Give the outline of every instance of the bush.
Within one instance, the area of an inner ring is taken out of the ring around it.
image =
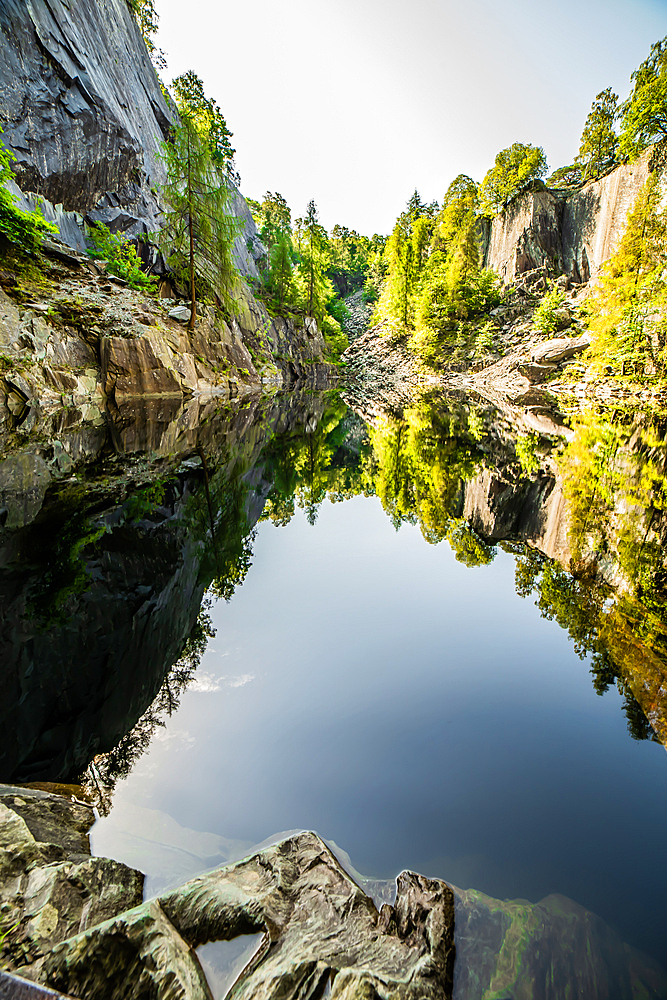
[[[87,235],[94,248],[89,251],[91,258],[107,260],[107,272],[128,281],[129,286],[137,290],[154,288],[155,278],[144,273],[142,269],[142,263],[132,242],[120,234],[113,234],[107,226],[101,223],[96,223],[94,227],[90,228]]]
[[[545,336],[552,334],[557,329],[557,320],[556,313],[558,308],[562,305],[565,300],[565,292],[554,283],[549,291],[543,298],[540,304],[535,311],[533,317],[533,323],[536,329]]]
[[[49,223],[37,212],[26,212],[17,208],[15,204],[16,198],[4,186],[12,176],[11,163],[15,158],[0,140],[0,235],[14,247],[33,257],[40,250],[42,236],[48,233],[57,233],[56,227]]]

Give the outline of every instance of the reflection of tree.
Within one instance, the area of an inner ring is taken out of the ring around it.
[[[606,608],[611,589],[593,576],[570,573],[535,549],[516,546],[516,591],[521,597],[536,596],[536,604],[544,618],[555,621],[568,633],[581,660],[590,655],[593,686],[598,694],[602,696],[612,685],[616,686],[624,701],[623,709],[626,716],[630,735],[637,740],[658,739],[621,668],[614,660],[614,643],[610,643],[608,624],[611,613]]]
[[[208,639],[216,635],[208,612],[210,598],[205,600],[194,627],[185,643],[180,657],[169,671],[155,699],[140,719],[110,752],[96,756],[82,775],[81,784],[90,801],[94,803],[101,815],[107,815],[111,808],[113,795],[117,783],[128,775],[139,758],[148,748],[156,732],[177,709],[182,695],[192,680],[206,648]]]
[[[488,560],[490,550],[458,516],[463,484],[471,478],[481,463],[482,457],[476,442],[477,427],[469,427],[469,410],[441,399],[424,397],[403,412],[402,418],[385,419],[369,430],[373,452],[365,468],[385,511],[397,529],[402,522],[418,523],[426,540],[434,544],[448,537],[459,558],[471,565],[477,565]],[[475,411],[473,423],[479,418]]]

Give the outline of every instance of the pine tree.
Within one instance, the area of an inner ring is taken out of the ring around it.
[[[628,98],[621,107],[621,127],[619,147],[622,156],[634,159],[648,146],[667,138],[667,37],[652,46],[649,56],[632,75],[633,88]]]
[[[582,135],[579,151],[574,162],[582,167],[582,179],[587,180],[593,177],[598,177],[607,166],[613,164],[618,144],[618,138],[614,129],[615,122],[618,117],[618,97],[610,87],[596,96],[586,121]]]
[[[219,168],[223,168],[229,175],[232,180],[239,181],[233,161],[235,151],[231,144],[232,134],[228,128],[221,110],[215,101],[206,97],[202,81],[193,71],[189,71],[171,81],[176,104],[181,119],[187,119],[207,145],[213,162]]]
[[[320,225],[315,201],[308,202],[306,217],[296,220],[297,247],[300,259],[297,269],[297,277],[301,291],[303,306],[307,315],[315,317],[321,322],[324,318],[328,301],[333,295],[333,287],[326,274],[328,262],[326,229]]]
[[[277,300],[279,311],[293,300],[294,296],[293,278],[292,245],[290,235],[285,232],[278,232],[271,251],[269,275],[268,277],[270,286]]]
[[[175,128],[172,141],[163,146],[163,155],[167,170],[167,179],[162,191],[166,205],[159,242],[168,264],[179,280],[188,282],[191,300],[190,331],[195,326],[198,287],[212,291],[227,308],[231,308],[237,280],[237,272],[232,259],[232,246],[239,229],[238,220],[229,213],[230,193],[225,171],[213,160],[209,137],[206,133],[202,135],[191,119],[183,114],[181,124]]]

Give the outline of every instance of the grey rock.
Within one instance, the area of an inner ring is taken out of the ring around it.
[[[541,383],[551,374],[557,369],[557,365],[551,364],[526,363],[519,365],[517,369],[520,374],[527,378],[532,382],[537,383]]]
[[[556,338],[541,343],[534,346],[531,352],[531,357],[534,362],[545,364],[553,364],[571,357],[586,350],[590,345],[590,338],[584,335],[578,338]]]
[[[111,0],[102,8],[92,0],[80,0],[75,9],[63,0],[33,0],[28,4],[10,0],[0,7],[0,25],[6,42],[0,52],[0,100],[4,113],[5,141],[16,157],[15,173],[20,189],[40,195],[66,212],[90,213],[123,231],[143,232],[157,216],[159,207],[151,188],[160,183],[165,173],[159,158],[159,142],[167,136],[171,117],[137,25],[125,0]]]
[[[4,528],[22,527],[34,520],[42,506],[46,490],[52,479],[52,475],[44,459],[38,454],[29,451],[11,455],[0,463],[0,505],[6,509]]]
[[[210,994],[193,949],[208,941],[227,940],[247,933],[264,932],[264,942],[233,988],[235,999],[260,1000],[281,996],[288,1000],[317,1000],[329,986],[332,999],[390,996],[400,1000],[442,999],[452,996],[454,957],[454,896],[446,883],[404,871],[398,878],[396,903],[383,905],[379,914],[372,900],[358,887],[317,834],[303,833],[276,844],[245,860],[213,872],[54,947],[46,957],[40,975],[46,983],[63,990],[119,1000],[150,995],[198,1000]]]
[[[176,320],[183,323],[189,323],[191,316],[191,309],[185,306],[177,306],[170,310],[168,314],[169,318]]]
[[[518,195],[502,213],[482,227],[485,266],[492,268],[508,283],[544,265],[552,273],[564,272],[565,276],[577,282],[585,282],[598,275],[602,266],[612,253],[624,229],[628,213],[649,173],[649,165],[653,150],[649,149],[634,163],[620,165],[604,177],[588,183],[578,191],[549,190],[537,185]]]
[[[140,902],[143,888],[143,876],[125,865],[108,859],[91,857],[87,833],[96,818],[92,808],[73,802],[62,796],[36,790],[0,786],[0,898],[3,914],[3,925],[9,928],[1,942],[3,964],[13,971],[27,960],[35,964],[28,974],[33,977],[44,954],[55,944]]]
[[[63,1000],[64,995],[47,987],[42,986],[6,972],[0,971],[0,1000]]]

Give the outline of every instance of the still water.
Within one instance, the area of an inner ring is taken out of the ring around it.
[[[437,400],[411,413],[362,420],[337,400],[306,401],[307,415],[268,421],[227,415],[224,458],[204,457],[206,485],[197,458],[179,467],[179,495],[200,498],[174,521],[187,539],[199,538],[198,559],[201,592],[182,581],[168,599],[182,605],[205,590],[196,654],[162,691],[139,748],[127,746],[106,773],[104,756],[91,764],[110,789],[92,837],[94,853],[118,859],[147,872],[147,897],[295,830],[313,829],[335,848],[350,870],[370,880],[392,879],[405,868],[502,900],[538,901],[558,893],[601,918],[613,931],[611,951],[630,944],[667,968],[667,757],[659,736],[662,650],[660,508],[653,497],[639,510],[628,470],[635,459],[646,476],[666,450],[653,420],[649,458],[629,421],[566,420],[543,436],[510,429],[499,414]],[[575,468],[578,442],[608,469],[610,460],[598,445],[614,431],[625,477],[615,476],[602,510],[600,475],[583,500],[587,513],[578,546],[574,537],[583,486],[566,493],[565,514],[553,498]],[[168,505],[169,485],[131,517],[111,521],[145,539]],[[633,531],[657,541],[637,571]],[[571,574],[584,538],[599,567]],[[458,996],[483,996],[462,983],[465,947],[459,947]],[[633,665],[647,661],[658,677],[632,674]],[[652,602],[647,601],[647,574],[652,567]],[[572,988],[566,974],[557,996]],[[45,770],[40,778],[72,777]],[[572,966],[588,961],[573,950]],[[99,558],[109,569],[110,551]]]
[[[115,794],[113,811],[94,828],[94,852],[134,863],[125,816],[134,827],[143,810],[158,810],[185,827],[253,845],[287,829],[313,829],[348,852],[356,869],[368,877],[391,878],[405,867],[504,899],[520,897],[536,902],[554,891],[571,897],[615,926],[626,941],[665,959],[667,870],[667,758],[662,745],[630,740],[616,691],[597,697],[586,663],[577,658],[566,633],[514,592],[514,557],[501,551],[492,564],[471,569],[456,561],[448,544],[427,545],[417,525],[394,529],[376,498],[357,497],[338,504],[324,503],[313,527],[300,510],[287,527],[261,523],[248,576],[229,604],[219,600],[210,611],[217,632],[180,707]],[[142,836],[150,838],[154,817],[147,812]],[[156,883],[171,873],[162,866]]]

